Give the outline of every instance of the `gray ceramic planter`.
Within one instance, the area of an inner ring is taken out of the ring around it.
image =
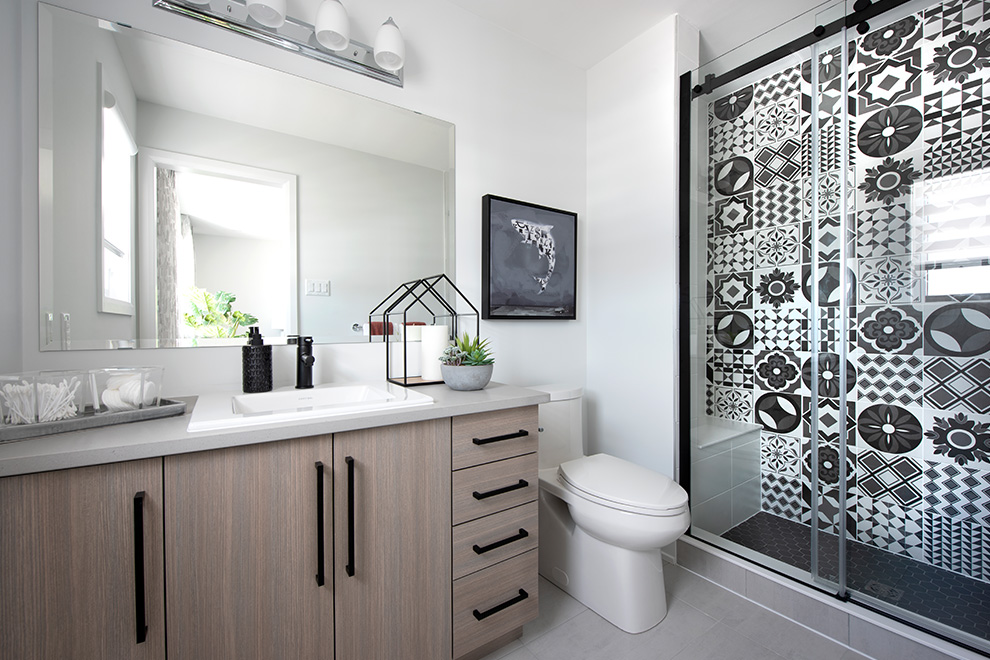
[[[460,391],[468,391],[482,389],[491,381],[494,364],[475,366],[455,366],[441,364],[441,371],[444,382],[452,389]]]

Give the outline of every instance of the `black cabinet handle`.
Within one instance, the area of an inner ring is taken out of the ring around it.
[[[148,629],[146,613],[145,590],[144,524],[144,507],[145,491],[140,491],[133,498],[134,542],[134,569],[135,599],[136,643],[140,644],[146,641]]]
[[[316,461],[315,465],[317,472],[317,556],[318,568],[315,577],[317,585],[321,587],[325,585],[325,534],[324,487],[324,464]]]
[[[482,445],[528,436],[528,431],[521,429],[518,432],[486,438],[473,438],[472,441],[475,445]]]
[[[482,547],[476,544],[472,546],[475,553],[480,555],[517,541],[527,538],[529,535],[526,529],[520,528],[518,533],[514,535]]]
[[[473,610],[473,614],[476,619],[480,621],[528,598],[528,594],[525,590],[520,588],[517,596],[514,597],[484,612],[480,612],[477,609]]]
[[[530,484],[525,479],[519,479],[518,483],[493,490],[482,493],[477,491],[473,491],[473,497],[478,500],[482,500],[491,497],[506,493],[526,487]]]
[[[354,458],[349,456],[344,459],[347,466],[347,491],[348,495],[347,499],[348,553],[348,561],[345,567],[346,574],[350,577],[355,576],[355,545],[354,522]]]

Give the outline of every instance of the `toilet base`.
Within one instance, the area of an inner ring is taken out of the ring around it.
[[[540,537],[539,570],[540,574],[615,626],[629,633],[640,633],[654,627],[666,616],[667,608],[663,576],[663,564],[660,550],[635,551],[604,543],[574,524],[565,501],[540,490]]]

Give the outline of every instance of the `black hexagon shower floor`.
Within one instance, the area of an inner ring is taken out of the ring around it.
[[[851,540],[847,544],[847,582],[850,588],[919,615],[990,641],[990,584]],[[726,539],[804,571],[811,570],[810,527],[766,512],[761,512],[721,535]],[[836,578],[838,560],[838,536],[822,533],[819,537],[819,571],[822,576]]]

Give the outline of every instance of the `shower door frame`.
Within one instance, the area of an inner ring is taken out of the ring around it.
[[[846,31],[916,0],[879,0],[859,9],[864,0],[859,0],[850,14],[824,25],[817,25],[813,31],[720,75],[708,75],[696,85],[693,80],[694,70],[680,76],[679,179],[678,186],[679,216],[679,324],[678,347],[680,433],[678,466],[681,485],[691,494],[691,430],[693,385],[692,381],[691,284],[691,232],[693,199],[692,148],[696,127],[692,125],[692,106],[694,100],[736,80],[802,51],[810,50],[813,62],[817,60],[817,45],[835,35],[841,35],[843,98],[846,98],[848,79],[846,68]],[[842,601],[852,601],[857,605],[968,649],[985,655],[985,651],[938,629],[946,625],[912,613],[912,619],[901,616],[890,605],[848,588],[846,581],[846,508],[845,503],[846,431],[845,361],[848,357],[846,320],[848,304],[846,286],[846,177],[842,176],[839,214],[842,255],[839,262],[841,302],[839,345],[841,349],[840,387],[841,505],[839,513],[839,566],[837,580],[832,582],[818,575],[818,549],[813,547],[811,571],[806,579],[760,564],[769,570],[806,585]],[[812,240],[811,313],[812,383],[817,382],[819,344],[817,336],[818,324],[815,316],[818,299],[817,217],[814,209],[812,223],[815,234]],[[812,387],[813,412],[810,439],[813,453],[819,439],[817,420],[818,392]],[[842,132],[844,169],[850,147],[847,120],[843,111]],[[817,511],[813,510],[809,530],[812,547],[816,545],[819,531]],[[812,460],[813,509],[817,504],[817,461]],[[817,67],[812,66],[812,99],[818,99]],[[817,102],[813,101],[812,116],[815,123],[811,135],[817,136]],[[695,536],[689,528],[688,535],[706,543],[711,542]],[[817,143],[812,142],[812,154],[818,154]],[[819,168],[812,165],[811,171],[813,177]],[[729,553],[741,556],[720,546],[715,546]]]

